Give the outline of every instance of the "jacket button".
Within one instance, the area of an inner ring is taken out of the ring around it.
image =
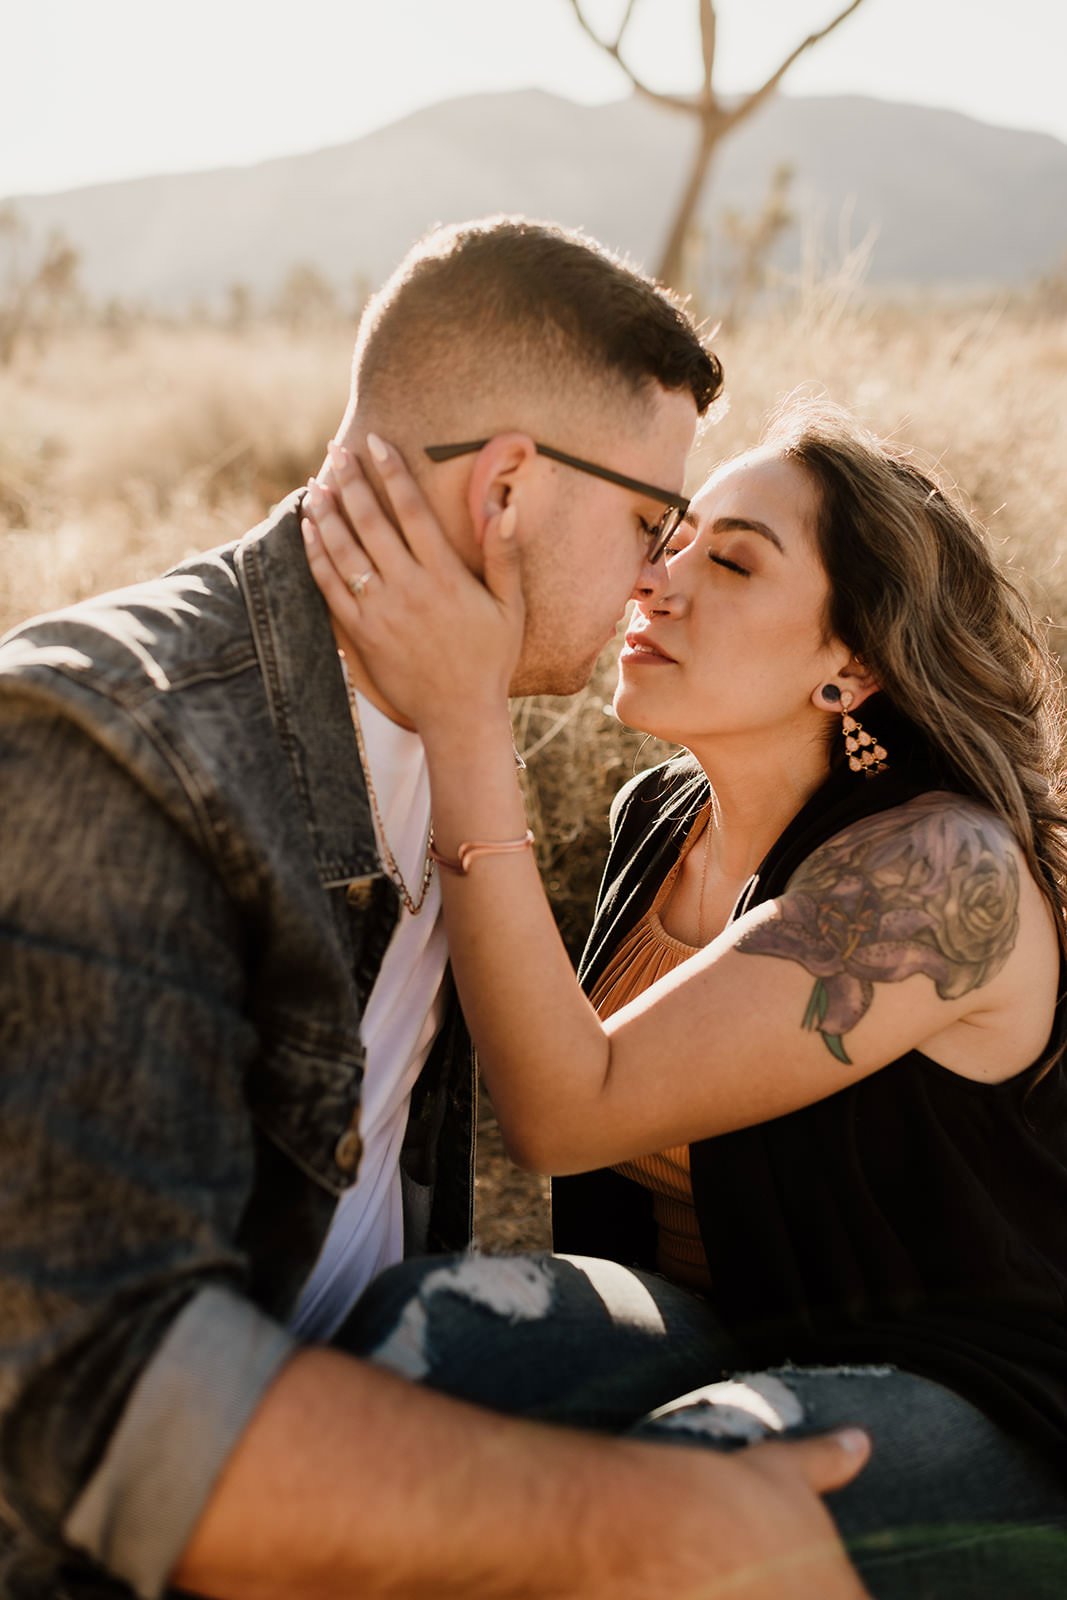
[[[367,877],[351,881],[346,890],[346,900],[349,905],[364,910],[371,902],[373,891],[373,877]]]
[[[341,1136],[337,1142],[334,1153],[335,1162],[339,1169],[347,1174],[356,1171],[362,1151],[362,1141],[358,1132],[353,1128],[349,1128]]]

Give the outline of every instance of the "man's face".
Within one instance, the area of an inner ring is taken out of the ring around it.
[[[648,556],[648,531],[663,515],[663,503],[539,456],[521,492],[522,567],[527,616],[523,649],[512,685],[512,694],[573,694],[587,684],[599,654],[615,633]],[[622,403],[591,426],[568,430],[562,422],[545,441],[596,464],[669,491],[682,492],[686,460],[693,443],[698,414],[691,394],[657,388],[647,404]]]

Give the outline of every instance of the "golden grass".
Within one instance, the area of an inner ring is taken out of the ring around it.
[[[27,352],[0,379],[0,629],[31,613],[149,575],[195,551],[228,541],[261,518],[266,508],[317,469],[343,408],[347,387],[345,332],[291,338],[269,324],[244,338],[211,328],[145,328],[119,336],[88,329],[36,356]]]
[[[263,323],[237,333],[204,326],[85,329],[38,353],[28,348],[0,377],[0,628],[96,591],[151,576],[193,551],[226,542],[260,519],[267,507],[315,471],[344,407],[351,330],[343,327],[294,333]],[[1067,501],[1067,316],[1036,317],[1013,308],[857,309],[815,294],[796,307],[724,332],[716,342],[726,368],[730,403],[703,437],[690,474],[694,486],[715,460],[756,440],[765,414],[784,393],[801,384],[825,391],[875,428],[917,449],[965,492],[1061,641],[1067,614],[1067,577],[1061,521]],[[545,875],[569,947],[580,947],[605,850],[607,802],[633,769],[660,757],[606,714],[614,665],[605,658],[587,692],[573,701],[529,700],[515,711],[518,743],[532,753],[526,788]],[[491,1133],[480,1173],[483,1243],[513,1247],[544,1241],[543,1184],[515,1179]]]
[[[340,417],[346,393],[350,330],[342,326],[295,334],[264,323],[239,334],[207,326],[145,327],[117,334],[87,328],[37,353],[27,347],[0,382],[0,629],[28,614],[157,570],[161,564],[235,536],[319,465],[323,445]],[[721,417],[707,429],[691,470],[694,485],[716,459],[753,441],[770,406],[797,384],[823,389],[875,427],[914,446],[963,487],[1007,559],[1024,573],[1031,591],[1058,622],[1067,610],[1060,521],[1067,498],[1067,317],[1036,319],[1002,309],[826,311],[814,306],[756,321],[715,340],[726,365],[729,399]]]

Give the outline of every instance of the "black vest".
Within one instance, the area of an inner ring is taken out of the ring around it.
[[[1041,1069],[1067,1037],[1067,1008],[1061,990],[1052,1038],[1040,1060],[1005,1083],[989,1085],[962,1078],[914,1051],[855,1084],[797,1112],[691,1145],[693,1195],[710,1270],[714,1308],[755,1365],[884,1361],[945,1383],[1009,1428],[1049,1448],[1067,1465],[1067,1069],[1062,1061],[1042,1078]],[[708,795],[706,782],[668,766],[646,774],[627,796],[618,816],[595,921],[579,976],[588,992],[622,940],[648,908]],[[820,844],[859,818],[889,809],[943,784],[919,762],[866,779],[844,769],[834,772],[776,841],[740,900],[734,916],[783,892],[796,867]],[[650,1192],[608,1169],[558,1180],[553,1185],[555,1248],[652,1269],[656,1258]]]

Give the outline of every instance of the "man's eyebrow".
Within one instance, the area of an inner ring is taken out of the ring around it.
[[[710,532],[715,533],[742,530],[751,530],[765,538],[775,546],[781,554],[785,553],[784,546],[780,538],[772,528],[758,520],[752,518],[724,516],[716,519],[710,525]]]

